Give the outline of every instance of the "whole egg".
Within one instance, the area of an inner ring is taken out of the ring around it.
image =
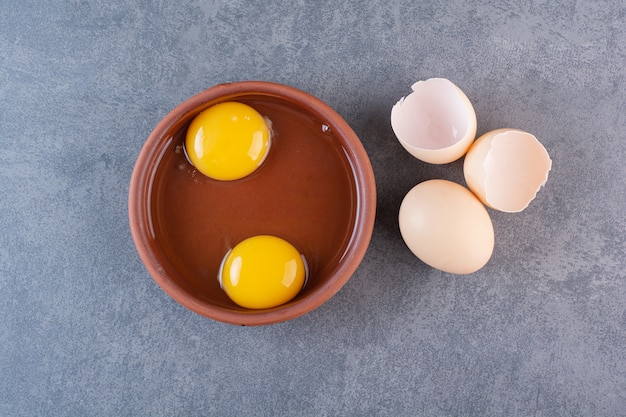
[[[494,232],[491,220],[483,204],[465,187],[447,180],[428,180],[417,185],[408,192],[402,202],[399,213],[399,225],[402,237],[409,249],[423,262],[442,271],[457,274],[468,274],[481,269],[491,257],[494,246]]]

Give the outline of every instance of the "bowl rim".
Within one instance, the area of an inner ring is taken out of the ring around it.
[[[139,256],[150,275],[163,290],[178,303],[200,315],[218,321],[231,324],[251,326],[273,324],[296,318],[316,309],[337,293],[348,281],[361,263],[369,246],[374,227],[376,208],[376,184],[370,160],[358,136],[343,118],[327,104],[313,95],[291,86],[265,81],[240,81],[214,85],[180,103],[159,122],[150,134],[141,149],[132,172],[128,196],[128,209],[131,235]],[[260,310],[232,310],[212,304],[207,300],[192,295],[170,278],[154,250],[154,240],[151,236],[150,209],[151,182],[164,151],[168,148],[171,137],[165,137],[165,133],[180,120],[199,111],[209,103],[215,103],[246,95],[267,95],[285,99],[306,109],[328,124],[342,144],[354,176],[357,199],[355,221],[351,237],[342,260],[331,276],[307,296],[273,308]]]

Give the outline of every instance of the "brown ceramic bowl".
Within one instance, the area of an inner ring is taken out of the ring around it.
[[[215,320],[238,325],[264,325],[288,320],[310,312],[332,297],[348,280],[357,268],[366,252],[374,226],[376,198],[374,175],[367,154],[355,133],[337,113],[319,99],[292,87],[266,82],[247,81],[214,86],[180,104],[157,125],[141,150],[132,175],[129,194],[129,215],[131,232],[139,255],[153,279],[175,300],[192,311]],[[272,147],[262,166],[248,177],[233,181],[212,180],[197,172],[186,159],[183,146],[185,132],[191,120],[204,109],[223,101],[239,101],[250,105],[272,122]],[[220,287],[217,278],[220,263],[228,250],[245,238],[261,234],[280,236],[293,244],[306,258],[309,270],[306,284],[293,300],[275,308],[255,310],[242,308],[232,302]]]

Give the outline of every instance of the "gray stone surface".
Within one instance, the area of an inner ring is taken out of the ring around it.
[[[386,415],[391,416],[626,416],[626,6],[623,1],[340,1],[108,1],[70,0],[50,2],[9,0],[0,3],[0,416],[157,416],[161,415],[280,416]],[[157,120],[186,98],[216,83],[249,79],[280,82],[306,90],[331,104],[355,129],[371,158],[378,184],[378,215],[371,246],[357,273],[335,297],[312,313],[286,323],[258,328],[239,328],[202,318],[172,301],[150,278],[134,250],[127,219],[127,190],[135,158]],[[547,184],[527,210],[516,215],[490,211],[496,234],[495,252],[487,267],[470,276],[453,276],[425,267],[402,243],[396,217],[401,199],[412,186],[426,179],[444,178],[463,183],[461,162],[436,167],[412,159],[395,140],[389,124],[390,109],[415,80],[443,76],[458,84],[475,104],[479,134],[498,127],[515,127],[534,133],[553,156],[553,170]]]

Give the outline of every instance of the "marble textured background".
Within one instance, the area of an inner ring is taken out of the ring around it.
[[[422,416],[626,416],[626,6],[623,1],[341,1],[174,1],[8,0],[0,4],[0,416],[221,415],[225,416],[336,415]],[[265,328],[241,328],[209,321],[174,303],[150,278],[134,250],[127,219],[128,185],[134,162],[148,134],[162,116],[186,98],[214,84],[249,79],[281,82],[308,91],[332,105],[354,128],[370,156],[379,186],[377,222],[370,248],[358,272],[334,298],[303,318]],[[452,276],[426,267],[405,248],[396,223],[402,196],[415,184],[430,178],[446,178],[463,184],[462,162],[433,167],[411,158],[395,140],[389,124],[390,108],[419,78],[447,77],[462,88],[476,107],[479,134],[498,127],[515,127],[534,133],[553,156],[553,170],[546,186],[525,212],[511,215],[490,210],[496,234],[495,254],[483,270],[468,276]]]

